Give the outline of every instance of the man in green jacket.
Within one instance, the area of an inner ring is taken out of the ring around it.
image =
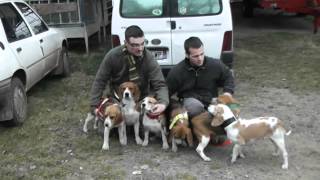
[[[112,49],[107,53],[102,62],[97,73],[91,89],[91,103],[90,101],[91,110],[95,109],[99,103],[106,86],[109,86],[110,92],[115,92],[121,83],[128,81],[132,81],[138,84],[141,92],[141,99],[148,95],[150,95],[151,91],[154,92],[159,103],[156,106],[153,112],[153,115],[158,115],[164,111],[169,102],[168,93],[168,89],[161,70],[160,66],[154,58],[150,51],[147,50],[144,46],[145,40],[143,31],[138,26],[132,25],[127,28],[125,32],[125,44]]]
[[[183,105],[188,111],[190,116],[192,117],[197,115],[204,111],[211,102],[212,98],[216,98],[218,95],[218,88],[222,87],[224,93],[231,96],[234,91],[234,79],[231,70],[226,66],[219,60],[208,57],[204,55],[204,49],[203,44],[198,37],[190,37],[185,41],[184,45],[186,56],[186,58],[172,68],[167,77],[167,83],[169,90],[169,95],[170,97],[176,93],[177,97],[182,101]]]

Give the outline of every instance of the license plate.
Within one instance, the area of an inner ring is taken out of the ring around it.
[[[160,60],[167,59],[167,53],[164,51],[151,51],[151,52],[153,55],[155,59],[156,60]]]

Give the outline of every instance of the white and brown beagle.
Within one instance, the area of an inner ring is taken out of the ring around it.
[[[140,124],[139,119],[140,112],[138,111],[139,107],[138,101],[139,101],[140,96],[140,92],[139,88],[137,84],[133,82],[123,82],[119,87],[118,93],[120,101],[123,107],[122,110],[123,108],[124,117],[126,126],[133,126],[134,128],[135,140],[137,144],[142,144],[142,140],[139,135],[139,128]]]
[[[287,131],[284,127],[283,122],[279,119],[275,117],[260,117],[248,120],[242,119],[236,119],[228,106],[221,104],[216,105],[211,105],[208,107],[208,111],[213,114],[214,117],[211,123],[212,126],[222,126],[225,130],[227,134],[228,138],[232,140],[234,144],[233,149],[231,162],[234,163],[239,155],[241,157],[245,157],[241,149],[241,145],[243,145],[250,141],[267,137],[270,138],[274,145],[276,150],[274,155],[279,155],[280,151],[282,152],[283,160],[282,169],[288,169],[288,154],[285,145],[285,136],[290,134],[292,131]],[[206,159],[206,157],[203,153],[203,148],[199,148],[200,156]]]
[[[93,115],[91,112],[88,113],[83,127],[83,131],[86,133],[88,133],[88,124],[93,120],[94,120],[93,129],[98,129],[98,123],[101,118],[100,117],[102,116],[106,106],[112,104],[110,98],[105,98],[100,102],[98,107],[95,110]]]
[[[104,118],[104,128],[105,126],[104,133],[104,140],[102,148],[104,150],[109,150],[109,138],[110,130],[116,127],[118,128],[119,140],[121,145],[127,145],[127,137],[126,133],[125,122],[123,119],[123,118],[120,105],[116,104],[112,104],[112,105],[107,106],[105,110],[103,120]]]
[[[188,114],[186,109],[182,107],[178,107],[171,110],[170,117],[170,121],[169,132],[170,130],[169,136],[169,140],[172,144],[172,151],[176,153],[178,149],[177,144],[179,144],[186,145],[186,141],[191,148],[193,145],[193,136],[192,131],[189,124],[189,119]]]
[[[150,131],[156,134],[161,134],[163,145],[162,143],[162,148],[164,149],[168,149],[169,147],[166,136],[166,119],[164,114],[161,114],[156,116],[152,115],[152,112],[154,108],[155,104],[157,104],[157,100],[153,97],[148,96],[143,99],[141,103],[141,110],[143,113],[143,120],[142,120],[144,131],[144,142],[143,140],[142,146],[147,146],[149,142],[149,133]]]

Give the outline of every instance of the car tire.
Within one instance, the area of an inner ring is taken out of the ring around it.
[[[69,77],[71,73],[69,59],[68,53],[66,47],[63,47],[61,51],[60,60],[60,61],[62,64],[63,68],[62,73],[61,75],[65,77]]]
[[[13,119],[7,122],[8,125],[11,126],[17,126],[22,125],[25,120],[27,116],[27,100],[26,91],[24,86],[20,79],[16,77],[13,77],[11,83],[11,89],[10,96],[12,108],[13,115]]]
[[[59,58],[58,62],[58,66],[52,71],[51,75],[59,75],[65,77],[71,76],[70,75],[71,73],[69,59],[67,49],[66,47],[62,47]]]

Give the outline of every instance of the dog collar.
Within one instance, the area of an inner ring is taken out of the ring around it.
[[[223,122],[221,126],[223,127],[221,128],[224,128],[228,126],[232,123],[236,121],[236,118],[234,117],[232,117],[228,119]]]
[[[237,103],[230,103],[226,105],[232,110],[237,109],[238,109],[240,105]]]
[[[172,120],[170,124],[169,129],[172,129],[176,123],[180,120],[188,120],[188,116],[187,112],[183,112],[185,113],[181,113],[175,116]]]
[[[149,119],[158,120],[159,118],[159,117],[162,113],[158,115],[153,115],[149,113],[145,114],[147,115],[147,117],[151,118]]]
[[[108,103],[112,103],[112,99],[110,98],[106,98],[102,100],[101,100],[98,106],[95,111],[98,116],[102,118],[104,117],[104,111],[107,104]]]

